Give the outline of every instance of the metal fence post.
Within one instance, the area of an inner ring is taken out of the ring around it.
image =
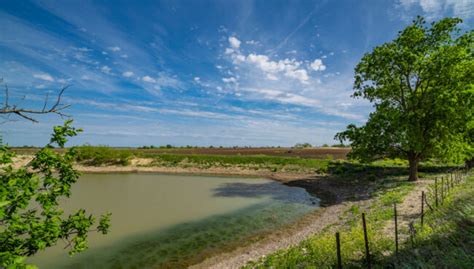
[[[397,212],[396,203],[394,203],[394,218],[395,234],[395,252],[397,256],[398,254],[398,227]]]
[[[365,213],[362,213],[363,228],[364,232],[365,247],[366,253],[367,268],[370,269],[371,269],[370,253],[369,248],[369,244],[367,232],[366,222]]]
[[[342,269],[342,261],[340,247],[340,236],[339,232],[336,232],[336,240],[337,256],[337,262],[338,266],[337,267],[338,269]]]

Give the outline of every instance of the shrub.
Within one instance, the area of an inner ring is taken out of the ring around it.
[[[76,161],[89,165],[97,166],[106,165],[128,165],[131,157],[133,156],[132,152],[128,150],[124,150],[116,149],[105,146],[94,146],[86,145],[84,146],[78,147],[78,153],[76,157]]]

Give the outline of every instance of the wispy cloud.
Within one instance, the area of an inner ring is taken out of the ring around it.
[[[466,19],[473,18],[474,16],[474,1],[468,0],[399,0],[398,5],[406,12],[416,12],[416,9],[420,9],[429,19],[433,19],[448,15],[452,15]]]
[[[53,77],[49,74],[45,73],[42,73],[38,74],[33,74],[33,77],[39,79],[46,81],[54,82],[55,81]]]

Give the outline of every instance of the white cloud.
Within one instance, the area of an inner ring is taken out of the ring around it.
[[[111,73],[111,68],[106,65],[101,67],[101,71],[104,73],[109,74]]]
[[[297,69],[299,70],[289,70],[284,74],[288,77],[293,78],[298,80],[302,83],[306,84],[309,79],[309,77],[306,70],[302,69]]]
[[[259,42],[254,40],[251,40],[244,42],[249,45],[258,45],[261,43]]]
[[[156,80],[153,78],[147,75],[142,77],[142,81],[152,83],[156,83]]]
[[[227,78],[223,78],[222,81],[226,83],[236,83],[237,81],[238,80],[234,77],[231,77]]]
[[[229,37],[230,47],[225,49],[225,54],[229,55],[235,65],[234,68],[238,70],[238,65],[245,63],[247,67],[254,67],[262,71],[267,79],[272,80],[278,80],[280,75],[297,80],[303,84],[308,84],[310,79],[310,78],[306,69],[301,67],[302,66],[302,62],[292,59],[287,58],[282,60],[271,60],[269,56],[261,54],[251,53],[247,55],[243,54],[239,49],[241,42],[235,37]]]
[[[196,82],[200,82],[200,77],[194,77],[194,81]]]
[[[417,7],[421,9],[429,19],[452,15],[466,19],[474,17],[474,1],[470,0],[399,0],[398,5],[402,7],[405,11],[409,11]]]
[[[239,49],[241,42],[240,40],[233,36],[232,36],[228,38],[228,40],[230,44],[233,49]]]
[[[310,64],[312,65],[310,65],[313,70],[318,71],[323,71],[327,68],[326,67],[323,63],[321,59],[316,59]]]
[[[270,80],[278,80],[278,77],[272,74],[267,74],[266,78]]]
[[[108,49],[111,51],[116,52],[121,51],[121,48],[117,46],[113,46],[115,47],[109,47]]]
[[[271,78],[276,78],[277,73],[282,73],[284,76],[295,79],[299,81],[304,84],[308,83],[309,77],[306,70],[300,67],[302,63],[294,59],[286,59],[277,61],[273,61],[266,55],[261,55],[250,53],[245,59],[246,62],[254,65],[267,74],[272,74]],[[238,60],[240,55],[235,55],[234,59]]]
[[[89,52],[93,50],[86,47],[81,47],[79,48],[75,48],[79,51],[84,52]]]
[[[264,99],[274,101],[281,103],[298,105],[312,107],[316,107],[320,106],[320,101],[316,99],[311,98],[300,95],[272,89],[249,88],[245,88],[241,90],[251,93],[249,94],[254,94]]]
[[[54,78],[49,74],[45,73],[39,73],[37,74],[33,74],[33,77],[39,79],[46,81],[54,82]]]
[[[123,72],[122,75],[125,77],[131,77],[135,74],[131,71],[125,71],[127,72]]]
[[[92,79],[87,75],[82,75],[81,78],[81,80],[84,80],[87,81]]]

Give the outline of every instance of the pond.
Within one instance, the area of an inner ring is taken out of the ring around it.
[[[302,188],[286,186],[272,180],[256,178],[170,175],[156,174],[84,174],[74,186],[71,198],[62,203],[65,212],[71,212],[75,209],[84,208],[90,213],[98,215],[107,211],[112,212],[111,232],[105,236],[94,232],[89,236],[90,248],[85,252],[69,257],[62,243],[36,255],[28,260],[42,268],[182,268],[199,261],[219,251],[229,249],[251,237],[292,222],[316,208],[319,203],[318,199],[310,195]]]

